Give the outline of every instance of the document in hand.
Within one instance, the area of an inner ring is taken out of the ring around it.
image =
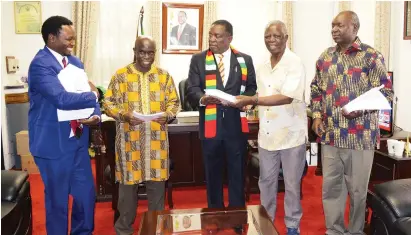
[[[154,120],[163,116],[164,112],[157,113],[153,114],[143,114],[133,111],[133,113],[134,117],[135,117],[145,122],[148,122]]]
[[[391,106],[387,99],[385,97],[380,91],[380,89],[384,87],[384,84],[379,87],[373,88],[370,90],[359,96],[355,99],[350,102],[343,107],[343,110],[348,113],[355,111],[362,110],[390,110]]]
[[[205,89],[205,94],[218,99],[222,102],[236,103],[237,101],[236,97],[232,95],[226,93],[220,90],[216,89]]]
[[[58,78],[60,82],[63,86],[67,92],[71,92],[80,93],[90,91],[91,89],[88,83],[88,79],[87,75],[84,70],[68,63],[67,67],[60,71]],[[71,110],[62,110],[58,109],[57,112],[59,122],[66,121],[84,119],[89,118],[94,111],[94,108],[85,108],[87,109]]]

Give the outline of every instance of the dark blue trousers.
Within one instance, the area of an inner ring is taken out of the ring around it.
[[[49,159],[38,157],[33,157],[39,169],[45,188],[46,224],[47,235],[63,235],[68,233],[68,209],[69,193],[73,198],[71,222],[71,229],[70,234],[77,235],[91,235],[94,229],[95,190],[94,182],[91,167],[90,157],[86,146],[80,147],[74,152],[69,152],[62,156],[56,159]]]
[[[206,181],[208,206],[210,208],[224,208],[223,185],[223,168],[226,161],[228,183],[229,203],[228,207],[245,207],[244,179],[245,173],[246,138],[241,137],[237,138],[218,140],[202,140],[203,157],[204,161]]]

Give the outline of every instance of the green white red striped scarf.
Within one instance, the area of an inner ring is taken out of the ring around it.
[[[206,89],[217,89],[217,82],[216,78],[218,73],[217,66],[213,53],[209,50],[207,51],[205,62],[205,67],[206,75],[205,77]],[[206,105],[205,114],[205,138],[213,138],[216,136],[217,128],[217,104],[210,104]],[[248,73],[245,61],[239,52],[232,47],[230,47],[232,51],[236,57],[239,64],[240,64],[242,76],[242,80],[241,84],[240,95],[244,93],[246,87],[247,75]],[[240,112],[241,123],[242,133],[249,133],[248,123],[245,112]]]

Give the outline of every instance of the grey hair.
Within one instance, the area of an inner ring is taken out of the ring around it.
[[[351,20],[352,23],[357,30],[359,30],[360,26],[360,23],[358,15],[353,11],[343,11],[338,14],[348,14],[350,16]]]
[[[286,26],[285,23],[279,20],[275,20],[270,22],[269,22],[265,28],[264,32],[268,30],[267,29],[271,27],[272,26],[277,25],[281,26],[282,31],[284,35],[288,35],[288,31]]]

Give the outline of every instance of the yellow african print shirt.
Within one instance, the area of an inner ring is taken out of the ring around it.
[[[180,111],[180,103],[172,77],[168,72],[155,66],[151,67],[150,71],[144,74],[136,70],[134,64],[130,64],[124,68],[118,70],[112,78],[106,93],[103,105],[108,116],[113,117],[116,121],[116,131],[117,131],[115,144],[116,152],[115,160],[116,166],[115,171],[116,181],[127,185],[136,184],[146,181],[164,181],[168,179],[169,175],[169,148],[167,128],[167,124],[163,125],[156,122],[148,122],[133,126],[123,120],[123,115],[130,111],[134,111],[144,114],[153,114],[161,112],[165,112],[168,119],[172,119]]]

